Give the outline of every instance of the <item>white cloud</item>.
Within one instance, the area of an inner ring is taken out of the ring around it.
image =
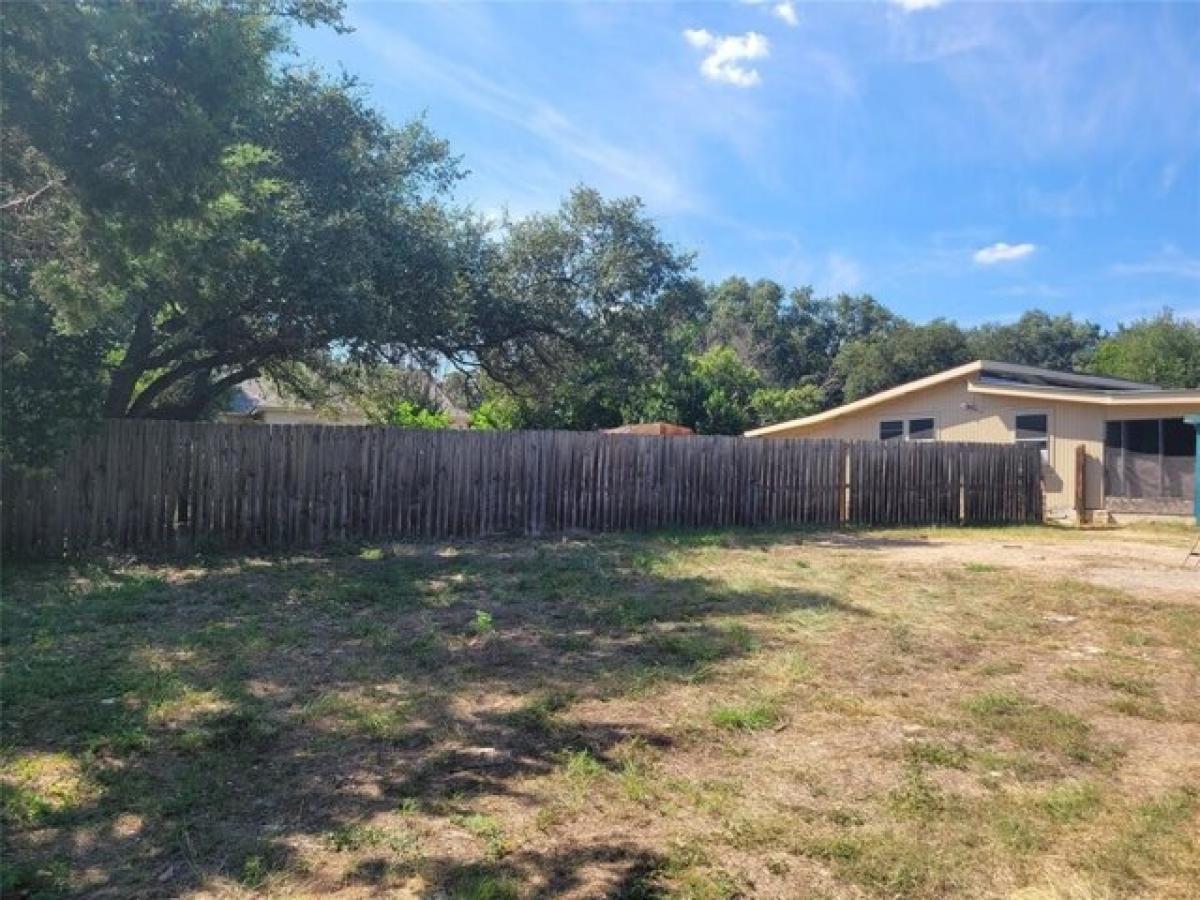
[[[935,8],[944,4],[947,0],[889,0],[890,4],[900,7],[906,12],[913,12]]]
[[[778,18],[789,26],[794,27],[798,25],[799,20],[794,3],[790,0],[783,0],[783,2],[776,3],[772,8],[772,13]]]
[[[1015,261],[1031,255],[1036,249],[1035,245],[1031,243],[1010,244],[1005,242],[998,242],[975,251],[973,258],[976,263],[982,265],[992,265],[997,263]]]
[[[715,35],[705,29],[686,29],[683,33],[685,40],[694,47],[708,52],[700,66],[701,75],[710,80],[745,88],[752,87],[761,83],[761,77],[757,69],[743,65],[743,61],[766,58],[769,54],[769,43],[764,36],[755,32],[748,32],[742,35]]]
[[[744,5],[764,7],[770,2],[770,13],[791,27],[797,26],[799,22],[794,0],[779,0],[779,2],[771,2],[771,0],[740,0]]]

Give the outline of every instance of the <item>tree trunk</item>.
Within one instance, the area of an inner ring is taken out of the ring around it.
[[[143,308],[136,321],[124,359],[112,374],[105,406],[105,417],[110,418],[122,418],[126,417],[135,387],[144,370],[144,362],[150,350],[153,329],[149,309]]]

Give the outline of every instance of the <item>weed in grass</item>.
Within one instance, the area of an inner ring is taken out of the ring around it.
[[[1114,711],[1126,716],[1154,721],[1164,721],[1171,717],[1169,712],[1162,702],[1156,698],[1149,698],[1138,696],[1125,696],[1113,700],[1109,705]]]
[[[865,698],[853,693],[844,693],[821,689],[814,692],[809,699],[813,707],[840,716],[850,718],[867,718],[875,715],[875,707]]]
[[[978,695],[966,701],[964,705],[974,723],[981,731],[997,739],[1007,739],[1026,749],[1058,753],[1076,762],[1098,764],[1110,761],[1115,751],[1111,748],[1102,746],[1094,739],[1090,725],[1077,716],[1039,703],[1021,695],[1009,692],[993,692]]]
[[[724,730],[741,731],[758,731],[771,729],[779,725],[782,719],[777,702],[766,699],[760,699],[741,704],[727,705],[718,707],[711,712],[710,719],[715,726]]]
[[[521,885],[516,879],[506,874],[494,872],[478,866],[469,866],[453,874],[448,883],[448,896],[454,900],[518,900],[521,895]],[[446,896],[440,892],[437,896]]]
[[[1051,789],[1037,801],[1037,806],[1050,817],[1060,822],[1069,822],[1081,820],[1095,813],[1101,806],[1101,794],[1096,785],[1088,781],[1068,781]]]
[[[238,874],[238,882],[250,888],[260,888],[265,884],[270,874],[271,870],[263,856],[258,854],[252,854],[245,858]]]
[[[355,852],[366,849],[384,849],[403,854],[411,853],[417,846],[418,840],[415,834],[403,829],[393,829],[359,823],[346,823],[336,826],[327,836],[327,842],[331,849],[337,852]]]
[[[919,741],[908,744],[905,748],[905,756],[910,762],[935,767],[965,770],[970,758],[969,752],[960,745],[951,746],[932,742]]]
[[[573,751],[568,751],[563,754],[561,764],[562,772],[568,780],[580,787],[584,787],[607,772],[606,768],[587,748]]]
[[[892,624],[889,628],[889,634],[896,649],[899,653],[907,656],[913,654],[916,649],[916,644],[911,626],[906,623],[898,622]]]
[[[502,824],[494,815],[480,813],[457,816],[454,821],[465,830],[484,842],[487,856],[492,860],[500,859],[508,853],[508,844]]]
[[[502,719],[511,727],[535,734],[548,734],[560,726],[558,715],[573,703],[573,696],[565,692],[551,692],[532,699],[524,705],[505,714]]]
[[[843,828],[849,828],[860,827],[865,824],[865,817],[851,808],[838,807],[830,810],[825,814],[825,818],[831,823]]]
[[[786,683],[798,683],[807,681],[814,675],[814,666],[807,656],[801,651],[788,651],[773,656],[768,664],[768,671],[773,675]]]
[[[1048,840],[1043,824],[1023,810],[1011,810],[993,816],[992,823],[997,837],[1009,851],[1022,854],[1027,854],[1044,849]]]
[[[998,567],[991,564],[976,562],[967,562],[964,567],[965,571],[972,573],[989,573],[998,571]]]
[[[481,637],[492,634],[495,630],[494,618],[491,613],[483,610],[476,610],[470,626],[472,632]]]
[[[1157,686],[1153,680],[1149,679],[1130,676],[1116,676],[1107,679],[1106,684],[1111,689],[1134,697],[1145,698],[1151,698],[1157,696]]]
[[[695,665],[716,662],[731,656],[745,654],[757,648],[758,642],[752,631],[744,625],[736,624],[723,628],[682,629],[656,634],[653,642],[663,652],[677,658],[684,663]]]
[[[783,624],[792,631],[806,631],[827,628],[832,626],[838,614],[836,605],[828,601],[815,601],[786,612],[782,617]]]
[[[647,806],[659,795],[658,787],[652,779],[652,767],[649,750],[642,739],[636,737],[614,748],[613,754],[619,765],[616,775],[617,781],[624,796],[629,800],[640,805]]]
[[[1186,860],[1191,857],[1190,868],[1194,874],[1200,867],[1195,858],[1197,852],[1196,837],[1188,832],[1200,804],[1200,790],[1193,786],[1185,786],[1165,793],[1136,807],[1131,818],[1113,840],[1096,851],[1093,864],[1126,891],[1130,891],[1148,877],[1170,866],[1174,860],[1182,869],[1190,864]]]
[[[923,820],[935,818],[943,813],[947,807],[946,799],[940,790],[925,777],[918,768],[910,768],[902,785],[891,792],[889,796],[889,803],[892,809],[903,815]]]
[[[804,854],[828,863],[843,876],[873,891],[889,897],[911,897],[927,895],[938,873],[935,867],[939,861],[925,846],[901,834],[889,832],[867,832],[854,835],[832,835],[813,837],[802,842],[801,850]]]
[[[711,858],[705,847],[698,842],[690,840],[680,840],[673,843],[658,869],[660,877],[664,877],[670,881],[669,894],[661,881],[657,882],[646,880],[642,883],[657,884],[657,891],[635,894],[645,898],[669,896],[699,900],[728,900],[745,895],[745,888],[728,872],[713,866]]]
[[[731,900],[745,895],[744,889],[733,875],[723,870],[710,871],[698,870],[688,870],[674,877],[677,885],[674,895],[689,900]]]
[[[399,739],[406,733],[411,713],[411,705],[406,701],[386,692],[359,696],[351,696],[330,692],[319,696],[301,708],[298,718],[303,723],[313,723],[325,720],[335,724],[335,731],[344,734],[356,734],[379,740],[394,741]]]
[[[1063,671],[1067,679],[1080,684],[1105,687],[1113,691],[1140,698],[1151,698],[1157,696],[1157,684],[1151,679],[1123,674],[1111,674],[1093,669],[1085,670],[1071,667]]]
[[[48,818],[55,808],[50,799],[37,791],[21,785],[0,781],[0,812],[7,827],[23,826],[27,827],[36,825]]]
[[[1131,629],[1124,632],[1121,637],[1122,642],[1128,646],[1139,647],[1153,646],[1161,643],[1155,636],[1141,630]]]

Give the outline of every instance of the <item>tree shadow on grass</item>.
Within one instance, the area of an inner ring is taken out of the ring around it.
[[[633,722],[572,721],[570,705],[694,678],[756,649],[758,638],[736,624],[739,617],[802,610],[865,616],[865,611],[821,593],[775,586],[733,589],[726,580],[678,574],[673,555],[695,547],[678,541],[631,538],[548,544],[476,542],[454,546],[372,548],[360,554],[217,558],[188,567],[39,566],[9,571],[4,600],[5,703],[4,720],[6,891],[175,896],[225,878],[256,887],[274,872],[304,872],[307,853],[342,850],[362,857],[346,878],[379,879],[377,844],[400,839],[359,826],[408,802],[449,815],[464,815],[476,802],[500,798],[533,808],[526,781],[553,771],[567,752],[584,751],[606,767],[629,742],[668,751],[674,739],[668,732]],[[618,896],[654,896],[646,848],[584,845],[548,855],[517,848],[501,870],[549,895],[566,891],[582,869],[607,859],[633,879]],[[455,884],[472,860],[418,856],[405,862],[434,889]]]

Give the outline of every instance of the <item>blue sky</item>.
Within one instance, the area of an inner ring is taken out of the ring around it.
[[[765,0],[721,3],[350,3],[351,34],[297,31],[300,54],[325,68],[359,75],[373,104],[398,123],[424,111],[433,130],[449,139],[471,173],[459,194],[482,212],[551,210],[576,183],[588,184],[611,196],[639,195],[671,241],[697,253],[697,271],[711,280],[734,274],[812,285],[820,292],[866,292],[918,322],[945,315],[966,324],[1015,318],[1028,307],[1074,313],[1111,325],[1169,306],[1200,319],[1200,4],[990,4],[929,0],[817,4]]]

